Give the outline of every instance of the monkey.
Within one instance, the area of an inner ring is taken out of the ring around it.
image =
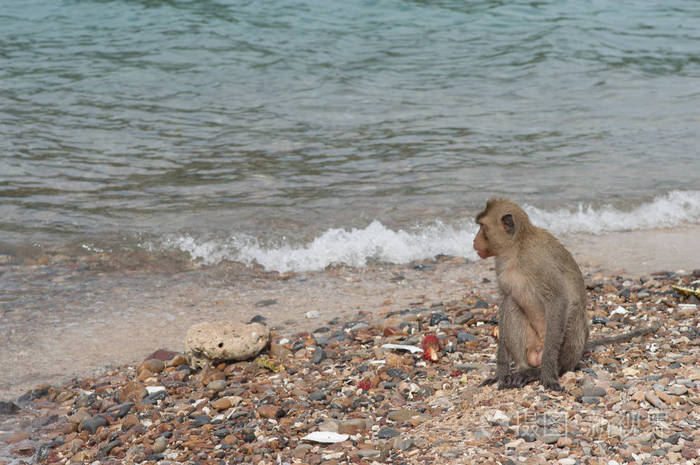
[[[549,232],[532,224],[528,216],[519,206],[505,199],[491,199],[476,219],[479,228],[472,245],[481,259],[495,257],[497,281],[501,297],[498,314],[499,332],[495,376],[484,381],[481,386],[498,383],[499,389],[520,387],[537,380],[541,386],[554,391],[562,391],[558,376],[574,369],[585,352],[598,345],[622,342],[655,331],[659,326],[639,329],[619,336],[590,341],[585,305],[585,286],[580,268],[569,251]],[[515,372],[511,372],[511,364],[515,365]]]

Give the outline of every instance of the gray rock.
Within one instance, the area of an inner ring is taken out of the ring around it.
[[[309,395],[309,399],[313,401],[319,401],[325,399],[327,395],[325,391],[315,391],[310,394]]]
[[[112,449],[113,449],[118,446],[122,445],[122,441],[118,439],[117,439],[108,443],[104,446],[100,448],[97,455],[99,458],[103,458],[107,456],[108,456]]]
[[[224,380],[215,380],[211,382],[207,385],[207,389],[210,390],[217,392],[224,391],[227,387],[227,382]]]
[[[397,436],[400,434],[399,431],[389,428],[381,428],[377,433],[377,437],[380,439],[389,439]]]
[[[12,402],[6,401],[0,401],[0,415],[11,415],[17,413],[20,409],[21,408]]]
[[[250,323],[219,321],[202,323],[192,326],[187,333],[185,347],[185,354],[190,362],[190,366],[195,369],[221,361],[238,360],[246,360],[256,355],[265,348],[269,340],[269,329],[261,323]]]
[[[459,332],[457,336],[458,343],[462,343],[470,341],[476,340],[479,338],[470,333],[464,332]]]
[[[379,457],[381,453],[379,450],[371,449],[361,449],[357,451],[357,456],[367,459]]]
[[[444,321],[450,322],[449,317],[448,317],[444,314],[437,312],[435,312],[431,314],[429,325],[431,326],[435,326]]]
[[[600,397],[592,396],[582,396],[580,399],[581,403],[586,404],[595,404],[599,403],[601,399]]]
[[[106,419],[100,416],[88,418],[81,422],[80,427],[82,431],[87,431],[91,434],[95,433],[99,427],[108,425],[108,423]]]
[[[325,354],[324,350],[320,347],[316,347],[312,356],[311,362],[314,364],[318,364],[325,358]]]
[[[414,444],[414,441],[410,438],[406,439],[402,439],[397,437],[394,442],[394,448],[403,451],[409,450]]]
[[[210,423],[212,418],[207,415],[197,415],[193,417],[193,421],[191,425],[191,427],[197,427],[205,425]]]
[[[135,404],[131,402],[127,402],[115,406],[108,409],[107,412],[112,414],[118,418],[122,418],[128,414],[131,409]]]
[[[592,384],[585,384],[582,388],[582,397],[605,397],[606,393],[605,389],[599,386],[596,386]]]
[[[162,436],[157,438],[156,439],[153,444],[152,448],[154,453],[161,453],[165,451],[168,445],[168,439]]]

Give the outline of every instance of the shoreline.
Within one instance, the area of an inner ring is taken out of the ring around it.
[[[495,335],[497,310],[493,281],[484,280],[482,273],[491,271],[491,262],[460,263],[460,259],[445,258],[411,267],[374,268],[370,270],[334,269],[315,276],[297,277],[302,285],[326,283],[317,289],[322,295],[341,289],[356,295],[358,286],[375,283],[380,291],[390,285],[397,291],[380,308],[352,310],[340,317],[304,319],[306,331],[290,325],[273,332],[269,349],[251,361],[223,363],[193,372],[176,353],[140,354],[139,362],[103,369],[57,386],[37,386],[13,404],[0,403],[0,465],[19,465],[30,456],[35,463],[157,463],[172,465],[188,463],[322,464],[391,462],[421,465],[428,463],[460,464],[517,461],[532,465],[551,463],[608,465],[640,460],[663,464],[693,463],[700,455],[700,347],[697,340],[700,315],[695,305],[680,306],[684,300],[670,291],[673,284],[690,285],[700,273],[657,273],[637,279],[610,276],[584,266],[591,315],[597,322],[591,326],[591,338],[625,332],[641,324],[661,323],[658,332],[628,342],[599,347],[585,354],[577,370],[560,376],[564,392],[549,392],[536,383],[505,392],[478,384],[493,373],[497,343]],[[386,343],[421,345],[427,335],[437,335],[442,341],[435,363],[411,354],[383,348]],[[317,443],[309,434],[340,435],[335,444]],[[278,280],[280,297],[287,295],[291,276]],[[441,285],[445,293],[415,294]],[[270,275],[256,283],[270,291]],[[368,301],[383,295],[367,293]]]
[[[182,351],[186,329],[198,322],[227,319],[246,321],[261,314],[275,332],[286,334],[310,329],[337,317],[348,320],[360,312],[398,311],[417,306],[429,307],[440,302],[460,300],[471,293],[480,292],[490,296],[492,303],[497,299],[492,260],[472,262],[459,258],[446,257],[406,265],[374,264],[361,269],[340,266],[319,272],[281,274],[230,264],[171,273],[146,271],[80,272],[73,267],[42,265],[6,268],[3,279],[42,281],[26,292],[31,295],[27,307],[10,309],[3,314],[5,327],[0,332],[5,342],[0,360],[0,389],[10,401],[37,384],[62,382],[102,370],[106,367],[134,363],[158,349]],[[584,275],[635,276],[661,271],[693,270],[700,268],[700,247],[700,225],[691,227],[601,235],[577,235],[560,238],[580,264]],[[307,319],[304,315],[310,311],[320,311],[320,319]]]

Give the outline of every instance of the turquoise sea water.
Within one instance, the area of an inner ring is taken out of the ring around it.
[[[336,1],[271,1],[3,0],[0,12],[0,254],[12,255],[26,248],[184,250],[207,264],[227,259],[264,264],[269,269],[317,269],[336,261],[358,264],[371,257],[397,262],[443,253],[467,255],[473,233],[472,218],[486,199],[499,194],[528,205],[533,216],[556,232],[623,230],[700,223],[700,3],[693,1]]]

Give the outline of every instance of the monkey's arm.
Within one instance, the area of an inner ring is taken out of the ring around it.
[[[601,338],[588,341],[585,347],[585,350],[590,350],[600,345],[615,344],[628,341],[636,337],[637,337],[656,332],[660,327],[660,323],[656,322],[649,326],[641,328],[616,336]]]

